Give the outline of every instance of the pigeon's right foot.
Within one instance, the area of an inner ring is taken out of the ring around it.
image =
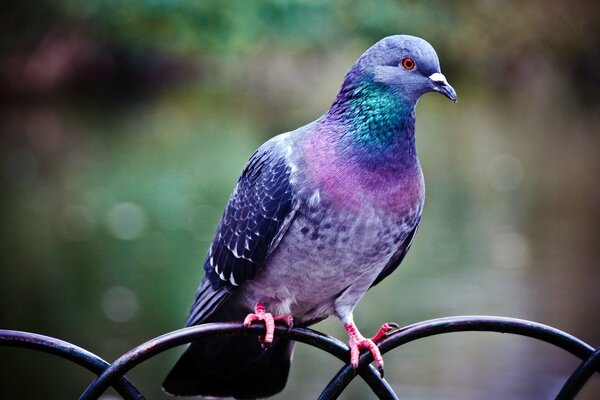
[[[266,333],[264,336],[259,336],[259,341],[264,348],[269,347],[274,338],[274,331],[275,323],[281,321],[290,328],[293,326],[293,317],[290,315],[284,315],[274,316],[270,313],[266,312],[263,302],[258,302],[255,307],[255,313],[251,313],[246,316],[243,323],[245,327],[249,327],[253,321],[265,321]]]
[[[350,357],[351,364],[355,372],[358,366],[360,350],[364,349],[368,349],[371,353],[374,359],[377,368],[382,378],[384,375],[384,363],[379,348],[375,342],[386,336],[391,331],[400,327],[394,323],[387,323],[383,324],[377,333],[373,338],[366,338],[359,332],[357,326],[352,322],[345,324],[344,325],[349,337]]]

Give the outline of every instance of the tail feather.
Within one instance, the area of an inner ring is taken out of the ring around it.
[[[270,348],[263,350],[255,337],[218,337],[195,342],[190,345],[166,378],[163,384],[163,389],[170,394],[180,396],[199,396],[232,397],[240,399],[268,397],[280,392],[285,386],[289,372],[294,343],[286,339],[276,338]]]
[[[231,290],[227,285],[223,285],[211,283],[211,279],[219,280],[218,276],[214,278],[214,270],[207,271],[207,272],[198,289],[195,300],[189,313],[186,325],[189,326],[205,322],[224,304],[231,294]]]

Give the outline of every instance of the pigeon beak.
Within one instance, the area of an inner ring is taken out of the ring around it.
[[[435,73],[429,76],[429,77],[433,85],[431,90],[441,93],[454,102],[458,101],[457,100],[457,96],[456,92],[452,86],[448,83],[444,75],[440,73]]]

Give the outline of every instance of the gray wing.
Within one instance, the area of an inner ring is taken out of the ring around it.
[[[402,243],[400,247],[388,262],[387,264],[377,277],[371,286],[372,287],[379,283],[397,269],[405,257],[411,246],[419,226],[419,220],[413,229],[409,233]]]
[[[253,279],[268,255],[274,250],[295,215],[295,202],[293,189],[290,180],[291,169],[285,158],[273,145],[262,147],[253,154],[243,171],[226,207],[204,263],[205,276],[198,291],[186,325],[198,324],[210,317],[223,303],[237,286],[242,285],[244,281]]]

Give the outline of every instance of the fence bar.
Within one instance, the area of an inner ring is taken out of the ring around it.
[[[116,360],[93,382],[89,386],[81,396],[79,400],[86,400],[97,399],[108,387],[113,380],[123,375],[137,365],[159,353],[180,345],[185,344],[203,337],[226,335],[264,335],[265,331],[264,323],[255,323],[246,329],[241,322],[227,322],[225,323],[211,323],[180,329],[150,340],[131,350]],[[349,358],[349,350],[345,344],[334,338],[307,328],[294,328],[290,330],[286,327],[275,326],[275,334],[279,337],[285,337],[295,341],[307,344],[325,351],[346,363]],[[370,386],[379,393],[386,393],[390,391],[389,385],[379,377],[377,371],[373,368],[365,368],[361,374]],[[395,398],[392,393],[387,399]]]
[[[367,367],[375,373],[373,374],[369,374],[366,378],[361,371],[358,372],[370,387],[373,392],[379,399],[386,400],[398,400],[398,398],[394,391],[384,379],[380,377],[379,373],[370,363]],[[321,400],[335,400],[348,384],[343,380],[346,378],[338,373],[329,383],[320,395],[318,399]],[[375,384],[378,379],[381,384]]]
[[[28,348],[52,354],[76,363],[94,373],[98,376],[81,395],[80,400],[96,400],[111,384],[125,400],[143,400],[143,395],[123,376],[130,370],[151,357],[174,347],[207,337],[231,335],[265,335],[264,323],[255,323],[246,329],[241,322],[207,323],[206,324],[180,329],[152,339],[132,349],[110,364],[94,354],[70,343],[44,335],[10,330],[0,330],[0,345]],[[583,361],[571,375],[557,396],[556,400],[573,399],[594,373],[600,371],[600,352],[582,341],[555,328],[529,321],[511,318],[484,316],[457,316],[425,321],[404,327],[383,338],[378,344],[382,354],[413,341],[431,336],[455,332],[474,331],[483,331],[514,334],[533,338],[552,344],[574,355]],[[349,349],[343,342],[324,334],[307,328],[275,326],[276,336],[307,344],[327,352],[345,363],[318,398],[324,400],[337,399],[356,375],[349,363]],[[373,360],[370,352],[362,351],[357,371],[379,399],[397,400],[397,396],[389,385],[370,364]]]
[[[21,331],[0,329],[0,345],[25,348],[52,354],[75,363],[98,375],[105,371],[109,366],[108,362],[94,354],[82,348],[65,341],[43,335]],[[140,392],[124,377],[120,377],[113,386],[122,397],[127,400],[143,400],[144,398]]]
[[[600,349],[597,349],[587,360],[583,361],[580,365],[569,378],[555,399],[558,400],[569,400],[575,398],[575,397],[595,372],[597,372],[600,367]]]
[[[594,352],[594,348],[573,336],[552,327],[530,321],[503,317],[483,316],[459,316],[436,319],[422,322],[407,326],[398,330],[381,340],[378,344],[382,354],[412,341],[431,336],[454,332],[473,331],[485,331],[503,333],[509,333],[538,339],[547,342],[563,349],[583,360],[587,359]],[[322,399],[336,399],[354,378],[354,373],[351,366],[347,363],[333,378],[321,394]],[[369,351],[363,351],[359,360],[359,369],[374,361]]]

